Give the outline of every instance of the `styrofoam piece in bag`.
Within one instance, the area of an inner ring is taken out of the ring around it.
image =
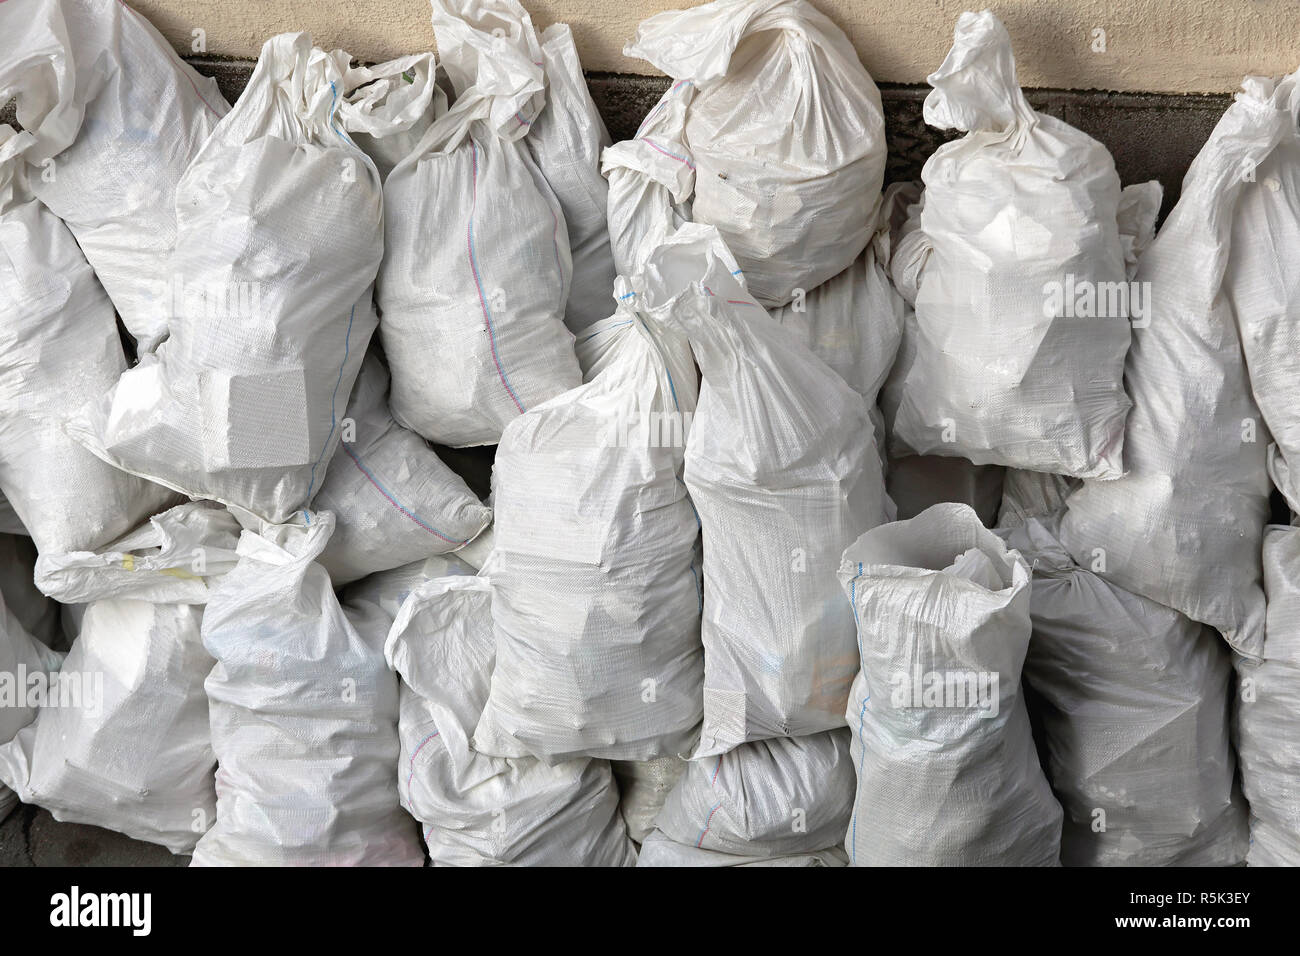
[[[663,808],[669,794],[685,772],[689,762],[676,756],[668,756],[645,761],[613,761],[611,765],[619,791],[620,814],[633,841],[640,845],[654,829],[656,818]]]
[[[415,824],[399,805],[395,770],[399,752],[397,679],[383,659],[382,634],[352,626],[335,596],[326,572],[316,561],[334,527],[331,512],[301,514],[293,524],[263,525],[260,531],[243,530],[238,546],[239,562],[214,589],[203,617],[202,641],[217,662],[206,681],[214,752],[218,758],[216,820],[194,849],[193,865],[421,865],[423,860]]]
[[[883,114],[878,90],[843,31],[805,0],[719,0],[690,9],[665,11],[642,22],[624,54],[644,59],[679,82],[690,82],[696,90],[686,110],[680,140],[694,175],[693,220],[716,226],[747,276],[750,293],[766,307],[785,305],[799,288],[810,290],[850,267],[870,239],[872,206],[882,186],[886,152]]]
[[[491,577],[496,650],[490,695],[474,738],[477,750],[501,757],[535,756],[550,762],[580,755],[637,761],[688,752],[698,738],[704,665],[699,633],[701,583],[695,555],[700,526],[680,475],[698,387],[686,340],[648,325],[629,290],[615,315],[585,331],[577,347],[587,369],[586,383],[516,418],[505,430],[493,465],[494,547],[483,572]]]
[[[446,95],[436,82],[436,60],[431,52],[400,57],[382,64],[350,66],[343,75],[339,115],[341,123],[356,144],[372,158],[382,182],[398,163],[412,152],[435,117],[442,115],[447,109]]]
[[[651,253],[672,235],[681,224],[690,220],[690,199],[695,185],[695,168],[681,140],[685,124],[685,114],[696,89],[690,82],[678,81],[643,120],[634,138],[616,143],[604,149],[601,155],[601,172],[608,182],[607,225],[617,275],[635,276],[643,270]]]
[[[572,259],[572,276],[565,313],[565,325],[576,334],[609,315],[616,273],[606,217],[608,185],[600,170],[601,149],[610,145],[610,137],[588,89],[573,35],[568,25],[557,23],[547,28],[540,37],[547,88],[545,106],[524,140],[535,162],[555,194],[565,217]]]
[[[307,33],[278,35],[267,42],[238,106],[225,116],[177,186],[178,238],[170,266],[198,291],[171,320],[169,340],[123,375],[114,389],[67,424],[69,432],[110,463],[180,491],[247,510],[263,520],[281,522],[308,503],[319,488],[340,436],[339,422],[376,321],[371,290],[382,252],[383,214],[381,189],[374,166],[337,125],[338,86],[347,67],[347,54],[313,49]]]
[[[939,503],[917,517],[870,530],[844,552],[839,575],[856,617],[862,666],[854,681],[846,716],[852,736],[851,753],[858,779],[855,806],[845,842],[853,865],[1050,865],[1059,863],[1062,812],[1040,767],[1020,686],[1021,671],[1031,634],[1029,568],[1020,555],[983,527],[968,505]]]
[[[31,636],[6,606],[3,595],[0,595],[0,744],[7,745],[19,732],[36,718],[39,706],[45,701],[28,694],[28,688],[43,681],[48,688],[51,678],[60,668],[64,655],[49,648]],[[13,809],[17,798],[4,784],[0,782],[0,820]]]
[[[0,593],[9,611],[30,635],[45,645],[63,650],[62,610],[59,604],[40,591],[35,584],[33,578],[37,554],[33,543],[29,537],[10,534],[0,534]]]
[[[1106,147],[1056,118],[1031,110],[1017,83],[1010,38],[995,15],[966,12],[957,21],[953,47],[943,65],[927,79],[933,89],[925,101],[925,120],[934,127],[965,131],[967,135],[936,150],[922,170],[927,190],[919,222],[930,248],[916,298],[917,349],[904,385],[894,430],[917,453],[965,457],[978,464],[998,464],[1086,477],[1113,478],[1123,473],[1122,449],[1125,419],[1131,404],[1123,388],[1124,358],[1129,345],[1131,310],[1125,281],[1124,252],[1118,230],[1119,179]]]
[[[849,756],[849,731],[842,728],[802,737],[751,741],[715,757],[691,760],[655,822],[658,830],[677,843],[739,856],[766,858],[796,856],[841,846],[853,808],[856,778]]]
[[[1247,861],[1250,866],[1300,866],[1300,736],[1295,732],[1300,708],[1300,527],[1268,526],[1263,535],[1263,577],[1267,603],[1267,627],[1260,661],[1237,659],[1236,692],[1236,748],[1240,760],[1242,784],[1250,809],[1250,845]]]
[[[56,563],[59,570],[42,582],[60,600],[87,602],[78,635],[63,665],[62,678],[81,681],[81,706],[47,707],[0,752],[0,778],[18,790],[23,800],[49,810],[56,820],[94,825],[168,847],[173,853],[189,853],[216,816],[215,765],[204,682],[215,663],[202,644],[200,629],[204,605],[213,586],[233,565],[240,526],[225,509],[204,501],[175,507],[100,552],[41,558],[42,564]]]
[[[1240,200],[1253,186],[1244,173],[1256,169],[1293,124],[1286,85],[1251,77],[1221,119],[1187,172],[1179,201],[1140,260],[1135,281],[1145,284],[1151,308],[1148,326],[1134,330],[1124,381],[1134,401],[1125,443],[1126,476],[1113,481],[1087,481],[1069,496],[1059,538],[1081,566],[1093,568],[1116,584],[1218,629],[1238,652],[1257,658],[1263,641],[1265,608],[1261,580],[1261,536],[1270,512],[1266,453],[1268,434],[1252,394],[1227,282],[1237,256],[1232,239]],[[1256,222],[1249,225],[1263,243],[1269,224]]]
[[[1232,669],[1229,652],[1213,629],[1125,590],[1078,566],[1056,539],[1049,523],[1033,518],[1004,538],[1032,567],[1031,609],[1033,633],[1024,667],[1030,710],[1035,712],[1045,750],[1047,775],[1065,811],[1060,859],[1066,866],[1232,866],[1244,861],[1248,843],[1247,808],[1235,784],[1236,764],[1229,739]]]
[[[656,829],[648,835],[640,848],[637,867],[844,867],[847,859],[842,847],[835,847],[813,853],[787,857],[758,857],[734,855],[675,842]]]
[[[17,98],[17,122],[37,139],[30,153],[33,192],[68,226],[141,351],[150,351],[167,335],[174,286],[178,278],[190,279],[183,267],[168,263],[178,235],[176,193],[183,173],[229,108],[214,81],[195,72],[145,18],[117,0],[33,0],[0,6],[0,89]]]
[[[734,276],[735,263],[714,228],[688,223],[651,257],[639,301],[654,322],[688,337],[703,378],[698,409],[691,424],[685,455],[685,482],[703,526],[705,591],[702,627],[705,652],[704,723],[697,757],[714,756],[747,741],[777,736],[802,736],[844,725],[843,708],[857,663],[852,615],[833,579],[844,547],[864,531],[891,518],[867,403],[787,330],[774,323]]]
[[[372,353],[364,361],[347,408],[344,432],[313,506],[335,513],[335,530],[319,560],[337,587],[376,572],[463,547],[491,523],[492,514],[422,438],[393,421],[387,403],[389,376],[380,359]]]
[[[31,135],[0,124],[0,489],[41,552],[54,553],[97,547],[117,537],[176,499],[171,492],[101,461],[62,431],[62,420],[112,387],[127,365],[111,303],[67,226],[31,194],[22,154],[36,143]]]
[[[495,444],[508,421],[582,381],[569,331],[562,323],[572,275],[569,242],[561,206],[522,141],[545,103],[541,47],[526,15],[501,27],[489,4],[435,1],[432,7],[440,60],[458,94],[454,106],[432,123],[413,152],[395,167],[385,182],[385,255],[376,293],[383,316],[381,336],[392,376],[391,407],[395,420],[428,439],[452,447]]]
[[[1231,301],[1252,392],[1275,446],[1269,450],[1270,472],[1293,511],[1300,507],[1300,487],[1294,467],[1279,467],[1278,459],[1287,466],[1300,465],[1300,416],[1294,403],[1294,384],[1300,374],[1300,359],[1295,354],[1300,347],[1300,281],[1289,264],[1289,252],[1300,239],[1300,136],[1294,122],[1286,122],[1279,142],[1265,155],[1253,154],[1250,176],[1242,186],[1232,225],[1230,264],[1224,275],[1224,292]],[[1300,108],[1300,71],[1263,88],[1274,108],[1292,118]]]
[[[618,813],[618,796],[608,762],[581,758],[549,765],[533,758],[498,758],[475,751],[470,740],[488,697],[494,654],[491,586],[487,578],[464,576],[431,580],[417,587],[403,605],[385,644],[385,657],[402,678],[399,730],[403,744],[397,775],[404,804],[421,823],[433,865],[632,866],[636,853]]]

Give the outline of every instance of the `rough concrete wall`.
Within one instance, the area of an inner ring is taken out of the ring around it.
[[[1034,87],[1179,92],[1235,91],[1245,73],[1278,74],[1296,69],[1300,54],[1294,28],[1300,17],[1300,4],[1289,0],[1004,0],[987,4],[1004,20],[1016,44],[1021,83]],[[318,45],[342,48],[368,61],[429,49],[434,45],[427,0],[132,0],[184,53],[192,54],[192,30],[204,29],[208,55],[254,58],[264,40],[277,32],[302,29],[311,32]],[[919,83],[940,63],[947,50],[956,16],[965,8],[979,9],[984,4],[947,0],[813,0],[850,34],[867,68],[880,82]],[[660,9],[693,5],[679,0],[626,0],[616,3],[587,0],[523,0],[540,28],[560,20],[572,26],[587,70],[654,73],[644,62],[623,57],[621,51],[641,20]],[[1105,30],[1105,52],[1094,52],[1096,29]]]

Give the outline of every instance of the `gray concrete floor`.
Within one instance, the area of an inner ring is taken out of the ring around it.
[[[130,839],[120,834],[96,827],[55,821],[47,811],[35,807],[20,805],[0,823],[0,867],[65,866],[186,866],[190,859],[186,856],[175,856],[163,847]]]

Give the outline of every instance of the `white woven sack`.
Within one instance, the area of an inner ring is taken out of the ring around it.
[[[203,643],[217,662],[206,681],[214,750],[218,760],[216,821],[195,848],[193,865],[421,865],[423,860],[415,824],[399,805],[395,772],[399,753],[397,680],[382,656],[383,633],[351,625],[317,559],[334,527],[331,512],[305,513],[294,523],[243,531],[238,546],[239,561],[214,590],[204,614]]]
[[[705,593],[702,628],[705,651],[704,724],[696,757],[718,755],[744,742],[778,736],[801,736],[841,726],[850,682],[858,666],[851,612],[835,585],[834,574],[844,547],[864,531],[890,518],[868,404],[798,340],[797,335],[773,322],[733,275],[736,265],[714,228],[687,223],[651,259],[639,301],[657,324],[688,337],[703,378],[699,406],[690,429],[685,458],[685,482],[703,525]]]
[[[646,761],[613,761],[612,767],[620,795],[620,813],[627,827],[629,835],[635,843],[641,844],[655,828],[655,819],[663,808],[669,794],[685,772],[689,762],[674,755]]]
[[[618,812],[618,797],[608,762],[576,758],[552,766],[530,757],[505,759],[475,752],[470,739],[487,699],[494,654],[491,586],[487,578],[462,576],[431,580],[417,587],[403,606],[385,644],[385,655],[402,679],[401,697],[399,785],[404,804],[422,824],[433,865],[631,866],[636,855]]]
[[[40,701],[27,696],[30,678],[42,673],[47,687],[51,676],[59,670],[64,655],[51,649],[29,635],[5,604],[4,597],[0,594],[0,744],[8,744],[19,732],[36,718]],[[15,807],[18,797],[0,781],[0,821]]]
[[[1244,862],[1248,842],[1246,806],[1234,784],[1236,764],[1229,742],[1231,661],[1228,650],[1212,628],[1128,592],[1075,564],[1046,523],[1033,518],[1005,538],[1033,568],[1031,611],[1034,631],[1023,671],[1047,756],[1045,770],[1065,811],[1061,858],[1066,866],[1233,866]]]
[[[1030,636],[1030,571],[1023,559],[983,526],[968,505],[936,504],[918,517],[870,530],[844,552],[839,574],[857,619],[862,667],[853,684],[847,717],[852,736],[851,755],[857,771],[857,795],[845,843],[853,866],[989,865],[1050,866],[1059,863],[1062,814],[1039,764],[1019,681]]]
[[[541,47],[527,17],[499,26],[490,4],[434,0],[434,24],[441,63],[457,92],[454,107],[433,122],[414,151],[393,169],[385,183],[386,237],[377,297],[383,316],[381,336],[392,376],[391,405],[395,420],[432,441],[454,447],[496,444],[509,420],[582,381],[570,334],[562,322],[572,273],[569,244],[561,206],[522,142],[545,102]]]
[[[1264,635],[1264,601],[1261,586],[1261,535],[1270,511],[1266,451],[1269,436],[1252,395],[1228,286],[1236,257],[1233,238],[1240,199],[1256,188],[1244,173],[1256,169],[1293,124],[1287,84],[1249,78],[1188,170],[1179,201],[1139,261],[1136,280],[1149,285],[1150,325],[1134,331],[1124,382],[1134,401],[1125,443],[1126,476],[1114,481],[1089,481],[1069,496],[1059,538],[1077,561],[1126,589],[1217,628],[1236,650],[1257,657]],[[1268,223],[1252,221],[1246,225],[1264,243]]]
[[[381,361],[372,353],[364,362],[348,405],[342,438],[313,506],[335,513],[335,530],[319,560],[337,587],[371,574],[464,547],[491,523],[492,515],[457,474],[447,467],[421,437],[397,424],[392,418],[387,403],[389,376]]]
[[[1058,119],[1032,111],[1017,84],[1010,38],[994,14],[964,12],[957,22],[953,47],[941,68],[927,79],[934,88],[925,101],[925,120],[934,127],[966,131],[966,137],[936,149],[922,170],[927,192],[919,223],[930,249],[916,297],[916,354],[904,384],[894,430],[915,453],[965,457],[978,464],[1000,464],[1085,477],[1112,478],[1121,475],[1124,422],[1131,404],[1123,389],[1124,359],[1130,339],[1128,294],[1121,315],[1111,315],[1111,299],[1128,292],[1118,222],[1120,182],[1106,147]]]
[[[101,546],[162,509],[175,497],[167,490],[119,470],[95,457],[62,430],[62,420],[112,386],[127,365],[111,304],[66,225],[30,194],[21,154],[34,143],[31,136],[0,125],[0,487],[41,553],[56,553]]]
[[[685,774],[673,789],[655,823],[658,830],[677,843],[744,857],[772,858],[811,854],[842,845],[854,803],[856,777],[849,756],[849,731],[844,728],[797,738],[779,738],[749,742],[717,757],[690,761]]]
[[[546,81],[546,104],[524,142],[555,195],[564,214],[571,251],[572,276],[565,313],[565,325],[576,334],[609,315],[616,274],[606,218],[608,185],[600,170],[601,149],[610,145],[610,137],[588,89],[572,33],[567,24],[554,23],[540,36]]]
[[[1250,807],[1250,846],[1246,861],[1252,866],[1300,866],[1300,737],[1295,730],[1300,709],[1300,527],[1270,526],[1264,531],[1263,558],[1264,586],[1267,597],[1267,630],[1260,663],[1238,658],[1236,723],[1236,748],[1239,755],[1243,788]]]
[[[146,19],[118,0],[31,0],[0,6],[0,90],[17,98],[17,121],[38,140],[29,154],[33,192],[68,226],[141,351],[150,351],[167,335],[174,283],[185,271],[168,265],[177,237],[177,189],[183,173],[229,108],[212,79],[196,73]]]
[[[209,503],[189,503],[170,510],[100,552],[41,557],[42,586],[61,601],[88,602],[78,635],[63,665],[62,679],[81,681],[81,707],[43,707],[36,720],[0,751],[0,778],[15,788],[23,800],[49,810],[56,820],[94,825],[168,847],[174,853],[188,853],[215,818],[214,757],[204,682],[214,663],[200,640],[200,622],[210,589],[233,565],[240,526],[225,509]]]
[[[886,150],[880,94],[844,32],[805,0],[717,0],[691,9],[666,11],[643,21],[624,54],[646,60],[663,73],[695,87],[676,136],[685,150],[676,160],[689,166],[694,179],[692,215],[695,221],[716,226],[747,276],[750,293],[767,308],[786,304],[799,289],[810,290],[850,267],[870,239],[872,207],[883,183]],[[677,99],[676,86],[664,99]]]
[[[348,55],[313,50],[308,34],[282,34],[267,41],[239,105],[226,116],[186,172],[178,188],[179,234],[171,265],[188,288],[182,310],[172,318],[169,340],[123,375],[114,390],[68,423],[72,434],[111,463],[193,496],[216,500],[277,523],[306,506],[321,484],[340,435],[339,420],[376,323],[370,292],[382,251],[383,202],[375,167],[336,124],[337,93]]]
[[[699,524],[681,479],[685,443],[696,401],[697,381],[685,340],[650,327],[627,293],[616,315],[586,331],[579,344],[588,381],[511,422],[501,439],[494,466],[494,549],[484,570],[491,578],[496,651],[491,693],[475,736],[476,749],[501,757],[536,756],[549,762],[581,755],[622,760],[640,760],[686,753],[696,742],[701,714],[700,578],[695,558]]]

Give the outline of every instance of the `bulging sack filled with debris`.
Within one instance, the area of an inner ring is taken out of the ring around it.
[[[664,12],[643,21],[624,55],[639,57],[694,90],[679,117],[684,124],[676,136],[686,151],[668,160],[686,166],[693,179],[692,219],[716,227],[744,271],[751,294],[766,307],[785,305],[800,290],[809,291],[849,267],[870,240],[872,208],[883,182],[886,151],[880,94],[843,31],[805,0],[717,0],[699,7]],[[646,141],[651,148],[674,152],[660,142]],[[664,100],[677,100],[676,86]]]
[[[1231,663],[1228,650],[1213,629],[1116,586],[1075,563],[1045,523],[1033,518],[1005,538],[1033,568],[1031,607],[1033,634],[1023,672],[1031,710],[1036,713],[1046,750],[1046,772],[1066,812],[1060,858],[1066,866],[1232,866],[1244,861],[1248,838],[1245,805],[1234,786],[1235,760],[1229,742]]]
[[[389,376],[381,361],[373,353],[364,361],[343,421],[341,440],[313,506],[335,513],[335,530],[320,559],[336,587],[377,572],[464,547],[491,523],[493,513],[476,498],[462,479],[448,468],[421,437],[397,424],[390,415],[387,402]]]
[[[1300,510],[1300,414],[1294,402],[1294,385],[1300,372],[1300,334],[1294,317],[1300,312],[1300,280],[1289,264],[1290,252],[1300,241],[1300,133],[1292,119],[1300,109],[1300,71],[1278,81],[1252,80],[1273,108],[1287,117],[1278,143],[1265,155],[1254,153],[1232,222],[1230,266],[1224,276],[1224,291],[1231,301],[1252,391],[1275,447],[1269,449],[1271,475],[1293,511]]]
[[[1040,767],[1020,686],[1021,669],[1030,639],[1030,571],[1023,558],[981,525],[973,510],[962,504],[938,504],[915,518],[870,530],[844,552],[839,576],[857,619],[862,667],[853,684],[847,716],[852,737],[851,756],[858,775],[855,806],[846,841],[852,865],[887,866],[981,865],[1050,866],[1059,863],[1062,812]]]
[[[1300,741],[1295,730],[1300,709],[1300,527],[1270,526],[1264,531],[1263,558],[1264,586],[1267,597],[1267,629],[1260,663],[1238,658],[1237,689],[1237,751],[1240,758],[1243,788],[1250,807],[1250,848],[1246,861],[1252,866],[1300,866]]]
[[[475,736],[475,748],[498,757],[534,756],[550,761],[581,755],[631,761],[685,753],[694,745],[701,716],[700,573],[695,561],[699,524],[681,478],[684,448],[696,402],[697,383],[686,341],[650,327],[630,297],[610,319],[590,327],[578,344],[587,372],[587,382],[515,419],[504,432],[494,464],[494,549],[484,570],[491,577],[496,649],[491,693]]]
[[[868,405],[788,330],[774,323],[734,276],[735,264],[715,229],[690,223],[651,257],[640,301],[655,324],[688,337],[703,378],[699,404],[688,435],[684,479],[703,527],[705,590],[702,630],[705,652],[704,723],[697,757],[718,755],[746,741],[779,736],[801,736],[843,726],[843,710],[857,661],[851,612],[836,588],[833,574],[844,547],[865,530],[890,519]]]
[[[224,118],[178,185],[179,234],[170,265],[186,283],[182,306],[172,317],[169,340],[123,375],[114,389],[68,424],[69,432],[110,463],[183,492],[238,507],[268,521],[281,522],[308,503],[319,488],[340,436],[339,422],[376,321],[370,292],[382,251],[383,214],[381,190],[373,164],[336,125],[337,91],[348,55],[314,50],[307,34],[282,34],[268,41],[238,106]]]
[[[845,728],[797,738],[779,738],[749,742],[717,757],[690,761],[683,777],[675,786],[656,822],[657,829],[678,844],[740,856],[767,858],[810,854],[841,845],[853,808],[856,776],[849,758],[849,731]]]
[[[172,290],[185,269],[167,265],[178,236],[176,192],[183,173],[229,108],[212,79],[200,75],[181,60],[172,47],[142,16],[117,0],[29,0],[25,3],[0,5],[0,89],[17,99],[17,122],[37,139],[30,153],[33,192],[69,227],[141,351],[150,351],[166,336],[172,307]]]
[[[423,860],[414,823],[400,807],[396,788],[398,695],[397,680],[384,661],[381,634],[352,626],[334,594],[327,573],[316,561],[334,528],[332,513],[303,514],[294,524],[263,525],[259,532],[245,530],[238,541],[238,563],[213,590],[202,621],[203,644],[217,661],[206,682],[214,752],[218,758],[216,821],[194,850],[193,865],[421,865]]]
[[[793,856],[763,857],[743,856],[705,849],[673,841],[659,831],[654,831],[647,836],[640,850],[637,862],[637,867],[843,867],[848,863],[842,847],[835,847],[813,853]]]
[[[1194,161],[1183,182],[1181,198],[1138,263],[1136,278],[1152,306],[1147,327],[1135,329],[1124,381],[1134,401],[1125,444],[1126,476],[1113,481],[1087,481],[1069,496],[1059,538],[1079,564],[1125,588],[1218,629],[1237,651],[1257,657],[1263,640],[1265,610],[1261,581],[1261,538],[1269,513],[1270,482],[1266,467],[1267,430],[1252,396],[1230,293],[1237,254],[1233,238],[1241,197],[1263,184],[1247,177],[1294,124],[1287,85],[1249,78]],[[1252,220],[1242,226],[1262,237],[1271,227],[1268,222]]]
[[[1131,404],[1123,388],[1124,359],[1130,342],[1130,313],[1139,305],[1127,284],[1117,218],[1121,184],[1106,147],[1061,121],[1032,110],[1017,84],[1010,38],[992,12],[961,14],[947,60],[928,80],[933,89],[925,101],[925,120],[934,127],[966,131],[966,137],[936,149],[922,170],[927,190],[919,224],[930,250],[916,296],[917,351],[904,384],[895,430],[917,453],[966,457],[977,464],[999,464],[1085,477],[1114,478],[1123,473],[1122,451],[1125,419]]]
[[[530,153],[554,193],[564,214],[571,252],[572,276],[564,318],[567,326],[575,335],[608,315],[616,275],[606,216],[608,185],[600,169],[601,149],[610,145],[610,137],[588,89],[572,33],[568,25],[556,23],[546,29],[541,36],[542,56],[546,80],[546,102],[525,140]]]
[[[59,600],[86,604],[80,631],[64,663],[60,681],[81,687],[79,706],[49,705],[11,743],[0,748],[0,778],[17,790],[24,801],[48,809],[57,820],[95,825],[167,847],[174,853],[189,853],[216,817],[215,766],[204,681],[215,663],[202,644],[200,628],[204,605],[215,583],[234,565],[239,525],[226,509],[209,503],[189,503],[170,510],[101,551],[42,557],[37,572],[43,587]]]
[[[398,163],[412,152],[435,117],[447,112],[446,95],[436,82],[436,60],[431,52],[404,56],[375,66],[357,65],[349,67],[343,76],[339,116],[341,124],[356,144],[372,158],[382,182]]]
[[[50,687],[58,688],[57,675],[64,657],[32,637],[6,606],[4,599],[0,594],[0,746],[1,753],[20,731],[36,719],[39,708],[48,704]],[[17,801],[17,796],[1,782],[5,779],[0,776],[0,821],[10,812]]]
[[[112,306],[68,227],[31,195],[22,154],[34,144],[31,135],[0,124],[0,487],[41,553],[59,553],[101,546],[165,507],[175,497],[165,489],[117,469],[92,454],[62,431],[62,420],[111,387],[127,366]]]
[[[491,586],[487,578],[462,576],[432,580],[417,587],[403,606],[384,646],[388,662],[402,677],[400,732],[403,746],[397,774],[404,804],[421,823],[433,865],[632,866],[636,853],[618,813],[618,796],[608,762],[582,758],[549,765],[531,757],[501,758],[481,754],[472,747],[471,734],[487,701],[494,654]]]
[[[440,61],[457,92],[453,108],[433,121],[414,151],[395,167],[385,182],[385,253],[376,296],[383,315],[381,336],[392,376],[391,405],[395,420],[432,441],[455,447],[495,444],[508,421],[582,381],[570,334],[563,323],[571,273],[569,241],[560,204],[522,141],[546,103],[542,51],[530,20],[511,0],[471,3],[466,0],[434,0],[433,16]]]

